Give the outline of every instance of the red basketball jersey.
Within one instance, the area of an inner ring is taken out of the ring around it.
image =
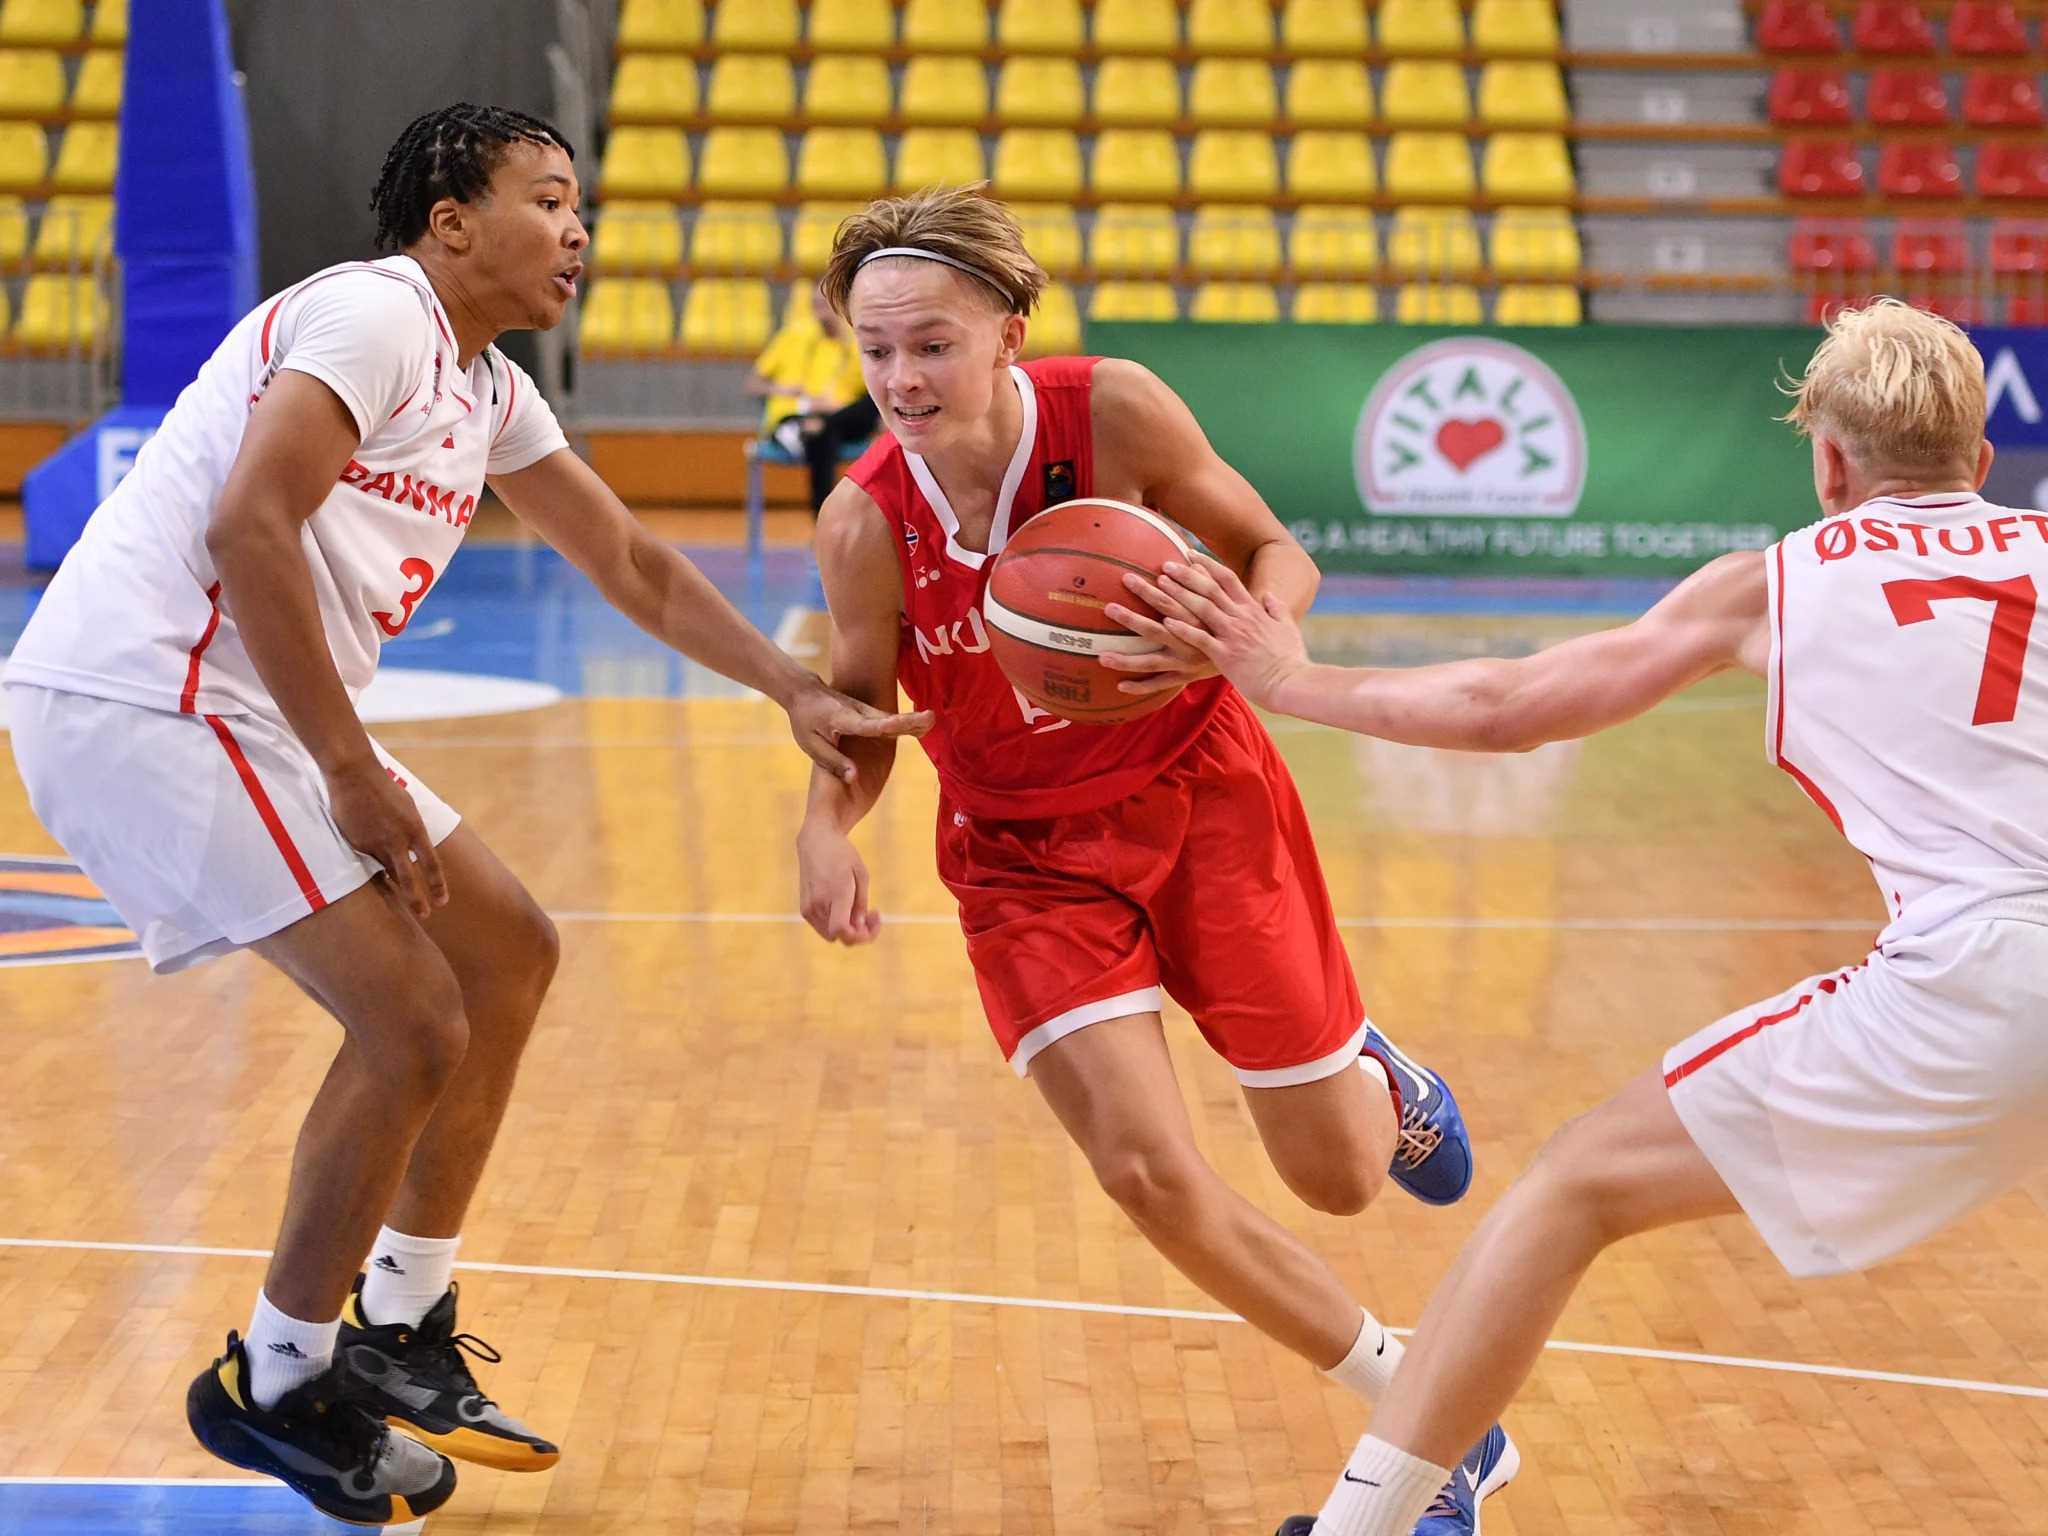
[[[998,819],[1030,819],[1082,813],[1119,800],[1152,780],[1205,729],[1229,686],[1220,678],[1198,681],[1157,712],[1125,724],[1103,726],[1069,723],[1031,705],[1007,680],[992,657],[981,605],[988,574],[1012,531],[1050,504],[1092,494],[1091,376],[1097,358],[1051,358],[1012,367],[1022,406],[1021,437],[1001,485],[985,553],[960,546],[958,520],[926,462],[885,433],[848,472],[886,516],[899,559],[904,594],[898,677],[916,707],[934,709],[937,723],[921,741],[952,803],[967,814]]]

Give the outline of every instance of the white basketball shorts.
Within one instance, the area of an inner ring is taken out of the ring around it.
[[[381,872],[379,863],[350,846],[330,816],[324,779],[310,754],[282,724],[261,715],[211,716],[175,713],[24,684],[9,684],[6,699],[15,758],[36,816],[136,932],[153,970],[169,973],[282,930],[361,886]],[[379,760],[412,797],[432,842],[439,845],[460,823],[457,813],[373,741]]]
[[[1665,1080],[1679,1118],[1788,1271],[1800,1277],[1866,1269],[2007,1190],[2048,1158],[2048,894],[2036,900],[2002,900],[1972,909],[1923,936],[1897,939],[1856,967],[1809,978],[1778,996],[1729,1016],[1673,1047],[1664,1060]]]

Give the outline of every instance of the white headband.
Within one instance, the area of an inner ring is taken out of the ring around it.
[[[857,270],[878,259],[886,257],[907,257],[927,260],[943,264],[976,278],[997,291],[1008,304],[1009,294],[1002,284],[986,270],[937,251],[915,247],[899,246],[878,249],[864,256],[857,265]]]

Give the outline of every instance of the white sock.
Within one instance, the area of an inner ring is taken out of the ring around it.
[[[1450,1472],[1401,1450],[1369,1434],[1360,1441],[1317,1518],[1314,1536],[1410,1536],[1421,1516],[1450,1477]]]
[[[366,1321],[374,1325],[403,1324],[416,1327],[449,1288],[459,1237],[425,1238],[402,1233],[382,1226],[370,1251],[361,1302]]]
[[[1357,1058],[1358,1069],[1367,1076],[1369,1081],[1377,1085],[1381,1091],[1388,1094],[1390,1107],[1394,1104],[1393,1090],[1384,1065],[1374,1056],[1367,1052],[1362,1051]]]
[[[323,1373],[332,1362],[340,1319],[320,1323],[306,1322],[283,1313],[272,1304],[266,1294],[260,1292],[244,1342],[250,1371],[249,1394],[258,1408],[269,1409],[286,1393]]]
[[[1362,1310],[1362,1322],[1358,1336],[1344,1359],[1323,1373],[1329,1378],[1369,1402],[1376,1402],[1384,1395],[1404,1354],[1404,1346],[1387,1331],[1370,1312]]]

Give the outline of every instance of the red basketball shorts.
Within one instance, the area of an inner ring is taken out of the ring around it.
[[[961,924],[986,1013],[1005,1056],[1021,1077],[1037,1052],[1086,1025],[1163,1007],[1162,992],[1180,1003],[1247,1086],[1280,1087],[1321,1079],[1354,1062],[1364,1039],[1364,1011],[1318,863],[1305,812],[1285,764],[1251,709],[1233,692],[1205,732],[1144,789],[1095,811],[1031,821],[968,817],[941,794],[937,842],[938,871],[959,902]]]

